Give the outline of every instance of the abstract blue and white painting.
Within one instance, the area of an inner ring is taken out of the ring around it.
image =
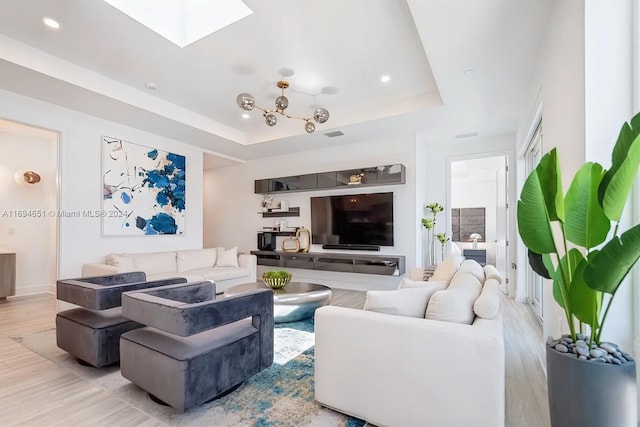
[[[179,235],[184,234],[185,216],[185,189],[186,171],[185,156],[140,145],[109,137],[103,137],[103,209],[101,213],[104,236]]]

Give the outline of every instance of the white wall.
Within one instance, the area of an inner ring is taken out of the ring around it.
[[[102,205],[101,162],[101,136],[109,136],[185,155],[187,163],[187,181],[185,234],[180,236],[126,237],[101,237],[101,218],[60,218],[59,227],[60,244],[59,263],[59,277],[64,278],[80,276],[82,263],[101,261],[106,254],[113,252],[143,252],[198,248],[202,247],[202,226],[203,210],[202,197],[203,157],[202,150],[196,147],[116,123],[108,121],[6,91],[0,91],[0,117],[61,132],[60,195],[59,209],[63,211],[100,210]],[[40,266],[35,259],[29,266],[33,268]]]
[[[304,226],[310,229],[310,197],[338,194],[352,194],[394,191],[394,247],[382,247],[381,252],[366,252],[370,254],[405,254],[407,269],[416,265],[414,249],[416,240],[415,229],[415,185],[416,167],[414,153],[416,143],[412,140],[372,140],[364,142],[250,161],[244,164],[206,171],[204,182],[204,209],[205,213],[204,238],[204,247],[223,246],[238,246],[240,251],[246,252],[257,249],[256,233],[264,227],[274,225],[276,218],[264,218],[259,214],[262,195],[254,194],[254,180],[308,173],[366,167],[399,163],[405,164],[407,173],[406,184],[278,194],[274,195],[274,201],[287,200],[291,207],[300,207],[300,216],[282,218],[291,227]],[[346,288],[360,288],[366,283],[366,287],[383,289],[397,286],[400,278],[383,276],[296,270],[293,275],[295,280],[307,279]],[[311,250],[315,252],[323,251],[320,245],[313,245]]]
[[[27,126],[13,125],[5,131],[0,133],[0,249],[8,249],[16,252],[16,295],[21,295],[50,291],[50,285],[56,281],[56,249],[57,245],[56,230],[56,219],[48,214],[56,211],[57,165],[57,136],[55,132],[36,130],[31,131]],[[33,170],[42,177],[39,183],[30,185],[23,182],[21,186],[13,179],[16,171]]]

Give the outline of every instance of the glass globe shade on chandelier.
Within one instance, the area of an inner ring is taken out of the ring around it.
[[[256,105],[254,97],[250,94],[246,93],[242,93],[238,95],[236,101],[238,106],[245,111],[250,111],[254,109],[261,110],[266,124],[271,127],[277,125],[277,113],[288,118],[305,121],[305,131],[312,134],[315,130],[315,125],[313,121],[320,124],[327,122],[330,116],[328,111],[324,108],[317,108],[311,117],[301,117],[289,115],[285,111],[289,105],[289,100],[284,94],[284,90],[289,87],[289,83],[284,80],[277,81],[277,87],[281,89],[281,95],[276,98],[275,103],[275,109],[266,109]]]

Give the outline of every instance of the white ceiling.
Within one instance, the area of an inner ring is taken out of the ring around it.
[[[217,167],[238,161],[327,146],[364,141],[386,136],[399,138],[424,133],[449,139],[455,135],[472,132],[488,135],[515,131],[523,99],[529,99],[532,74],[551,0],[326,0],[322,2],[291,0],[243,0],[253,14],[182,49],[108,5],[104,0],[0,0],[0,87],[197,145],[222,157],[208,160],[209,167]],[[243,118],[234,98],[243,91],[253,94],[258,105],[270,108],[279,92],[275,85],[284,67],[296,71],[288,79],[289,114],[308,117],[317,105],[329,109],[332,118],[325,124],[316,124],[316,134],[305,134],[302,121],[280,118],[275,128],[266,127],[259,111],[251,111],[249,120]],[[60,21],[61,29],[52,31],[41,23],[45,15]],[[330,139],[323,134],[332,130],[342,130],[346,135]],[[149,80],[159,85],[153,92],[144,87]],[[338,88],[334,95],[321,93],[327,87]],[[392,78],[387,84],[379,81],[384,73]]]

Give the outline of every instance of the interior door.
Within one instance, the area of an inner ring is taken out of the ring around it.
[[[509,266],[510,264],[509,255],[508,216],[508,194],[509,190],[508,185],[508,171],[507,158],[505,156],[503,165],[496,171],[496,239],[495,241],[496,267],[499,272],[505,279],[501,286],[503,293],[509,294]]]

